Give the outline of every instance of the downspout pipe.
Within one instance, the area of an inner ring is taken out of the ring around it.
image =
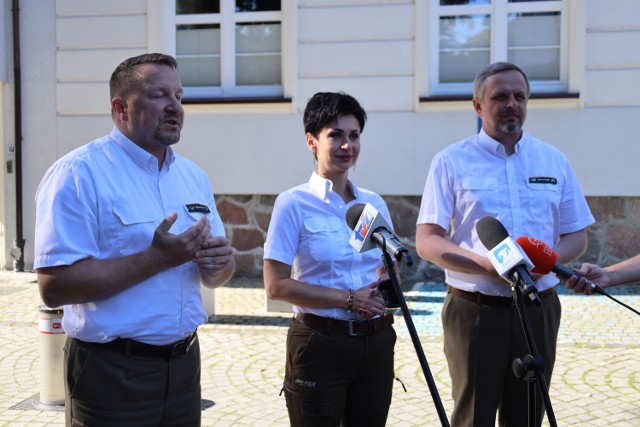
[[[25,242],[23,236],[23,216],[22,171],[22,118],[21,95],[21,68],[20,55],[19,0],[12,0],[13,40],[14,91],[15,119],[15,174],[16,208],[16,237],[11,253],[13,260],[13,270],[17,272],[24,272],[24,248]]]

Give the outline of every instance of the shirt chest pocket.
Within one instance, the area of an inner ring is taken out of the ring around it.
[[[339,251],[338,247],[342,241],[341,237],[342,229],[342,225],[338,218],[306,218],[304,221],[304,238],[308,244],[310,256],[317,261],[326,261],[334,259]]]
[[[458,200],[461,205],[465,209],[473,207],[480,207],[486,211],[489,212],[495,209],[499,202],[499,183],[497,177],[476,176],[462,177],[459,189]]]
[[[528,210],[532,213],[533,217],[538,219],[548,217],[558,212],[562,198],[562,181],[554,178],[552,182],[530,179],[527,182]]]
[[[490,191],[497,190],[498,186],[498,182],[497,178],[493,177],[488,177],[475,176],[471,177],[463,177],[461,180],[461,187],[462,191]]]
[[[116,220],[116,239],[120,252],[124,255],[136,252],[150,244],[156,225],[162,218],[158,217],[157,213],[150,211],[143,206],[132,204],[121,204],[113,207],[113,213]]]

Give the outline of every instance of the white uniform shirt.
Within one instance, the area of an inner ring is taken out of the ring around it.
[[[450,241],[459,246],[485,256],[488,251],[479,239],[475,228],[478,220],[486,216],[494,217],[500,221],[514,239],[523,236],[534,237],[554,247],[560,235],[579,231],[592,224],[594,220],[578,182],[564,154],[556,148],[525,133],[516,145],[514,154],[507,156],[503,145],[482,132],[446,148],[436,155],[432,161],[423,193],[417,224],[436,224],[447,230],[451,227]],[[511,291],[505,282],[497,283],[486,276],[469,274],[445,270],[447,284],[464,290],[481,292],[488,295],[511,296]],[[536,286],[540,292],[558,284],[554,273],[550,273],[537,281]]]
[[[264,248],[264,259],[272,259],[292,266],[292,278],[308,284],[346,290],[351,289],[356,290],[378,280],[377,269],[383,265],[381,249],[375,248],[359,254],[349,243],[349,238],[352,231],[346,222],[345,216],[349,207],[358,203],[369,203],[376,208],[391,225],[388,209],[383,199],[373,192],[357,187],[351,183],[356,199],[346,205],[340,196],[332,190],[332,182],[322,178],[314,172],[308,183],[297,186],[280,194],[275,202]],[[320,316],[342,319],[359,319],[357,313],[349,312],[344,308],[312,308],[293,306],[294,312],[314,313]]]
[[[109,259],[139,252],[150,246],[155,229],[166,216],[175,211],[179,216],[169,232],[179,234],[195,223],[204,214],[211,220],[211,235],[224,235],[224,229],[216,208],[207,174],[192,162],[176,154],[168,147],[164,165],[159,172],[157,158],[139,147],[114,128],[110,135],[103,137],[73,151],[56,162],[46,173],[36,193],[35,268],[69,265],[86,258]],[[188,262],[180,266],[167,270],[107,299],[64,307],[63,327],[67,335],[87,342],[108,342],[118,337],[135,339],[149,344],[164,345],[184,338],[207,320],[201,298],[198,268],[194,263]],[[202,205],[201,209],[187,206],[194,203]]]

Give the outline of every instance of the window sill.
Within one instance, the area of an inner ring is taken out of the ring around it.
[[[292,99],[281,97],[234,97],[224,98],[220,97],[216,98],[183,98],[182,103],[183,105],[192,104],[248,104],[271,103],[290,103]]]
[[[529,99],[528,108],[532,109],[545,108],[579,108],[580,93],[564,93],[532,93]],[[444,111],[457,110],[459,111],[468,109],[468,105],[472,102],[472,95],[451,95],[449,96],[440,96],[422,97],[419,99],[420,103],[420,111]]]
[[[261,97],[259,98],[201,98],[183,99],[182,103],[187,113],[192,114],[238,113],[277,113],[281,112],[288,113],[292,111],[293,107],[291,98],[273,97]]]

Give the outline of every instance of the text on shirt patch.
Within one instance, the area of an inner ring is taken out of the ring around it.
[[[208,206],[197,203],[192,203],[184,205],[187,207],[188,212],[206,213],[210,213],[210,210]]]
[[[316,388],[317,382],[318,381],[305,380],[299,379],[295,379],[295,383],[301,386],[309,388]]]
[[[551,184],[556,185],[557,183],[557,179],[552,177],[530,177],[529,179],[529,183],[534,184]]]

